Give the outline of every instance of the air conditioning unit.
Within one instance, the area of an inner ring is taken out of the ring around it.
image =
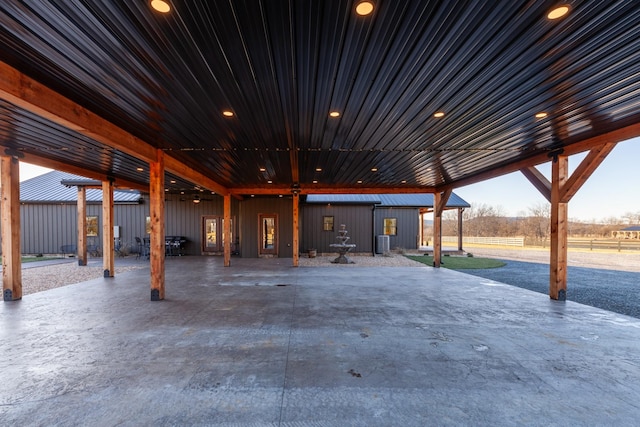
[[[377,236],[376,237],[376,254],[383,254],[390,251],[390,240],[388,235],[379,235]]]

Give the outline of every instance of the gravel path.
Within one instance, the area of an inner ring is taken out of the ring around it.
[[[100,278],[104,276],[104,272],[102,264],[102,260],[91,262],[86,266],[78,266],[76,258],[70,261],[60,262],[44,262],[40,264],[32,263],[24,264],[22,271],[22,279],[23,295],[27,295],[46,290],[68,285]],[[116,264],[115,270],[115,274],[120,274],[127,271],[148,267],[147,263],[136,265],[135,264],[123,263],[123,265]]]

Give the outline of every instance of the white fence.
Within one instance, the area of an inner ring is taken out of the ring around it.
[[[524,247],[524,237],[469,237],[463,236],[463,244],[483,244],[490,245],[513,246]],[[457,245],[458,241],[458,236],[443,236],[442,239],[443,244],[448,243],[455,245]]]

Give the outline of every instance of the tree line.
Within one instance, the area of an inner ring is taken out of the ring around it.
[[[532,244],[550,239],[550,203],[538,203],[529,207],[526,213],[515,217],[505,216],[502,206],[492,206],[480,203],[465,209],[462,214],[464,236],[485,237],[524,237],[526,242]],[[611,231],[616,231],[631,225],[640,225],[640,211],[636,212],[629,212],[619,217],[610,217],[598,222],[587,222],[569,218],[568,225],[568,237],[595,238],[611,238]],[[458,235],[458,218],[457,209],[443,212],[442,231],[444,235]]]

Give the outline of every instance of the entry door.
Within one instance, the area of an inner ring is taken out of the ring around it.
[[[202,225],[203,229],[202,238],[203,238],[202,247],[203,252],[213,252],[211,253],[222,252],[224,249],[224,236],[223,232],[224,228],[224,218],[220,216],[204,216]],[[234,238],[234,222],[232,217],[230,224],[231,240],[231,249],[232,253],[238,250]]]
[[[260,231],[259,254],[260,256],[265,255],[278,256],[278,239],[277,214],[259,214],[259,227]]]
[[[203,237],[202,248],[203,252],[219,252],[223,249],[222,244],[222,236],[221,227],[222,219],[218,216],[203,216],[203,231],[202,235]]]

